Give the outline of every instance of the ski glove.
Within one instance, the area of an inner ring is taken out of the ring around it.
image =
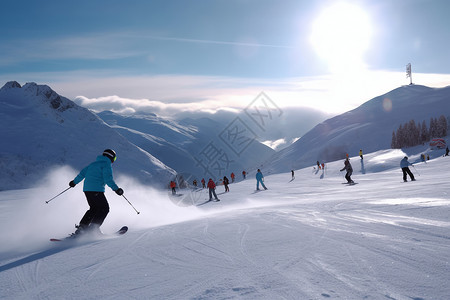
[[[73,180],[69,182],[69,186],[73,188],[73,187],[77,186],[76,185]]]
[[[115,189],[116,194],[120,195],[119,196],[123,195],[124,192],[123,189],[119,188],[116,190]]]

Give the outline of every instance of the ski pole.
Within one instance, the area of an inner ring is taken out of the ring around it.
[[[412,165],[415,170],[420,177],[420,174],[417,170],[414,165]]]
[[[44,202],[48,203],[47,204],[51,201],[65,192],[71,188],[72,187],[69,187],[63,191],[49,200]]]
[[[140,212],[136,210],[136,209],[132,204],[125,196],[125,195],[122,194],[122,195],[124,198],[136,212],[138,214],[140,214]]]

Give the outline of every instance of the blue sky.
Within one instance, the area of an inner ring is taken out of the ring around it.
[[[30,81],[49,85],[59,93],[87,106],[117,107],[117,111],[151,110],[162,113],[183,110],[214,110],[220,108],[239,109],[263,91],[282,107],[297,106],[313,107],[331,113],[343,112],[389,90],[410,82],[405,77],[405,65],[411,62],[414,83],[437,87],[450,85],[450,25],[448,19],[450,0],[419,0],[325,1],[293,0],[147,1],[51,1],[3,1],[0,16],[0,85],[14,79],[22,84]]]

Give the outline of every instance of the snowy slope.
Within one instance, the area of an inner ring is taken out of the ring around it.
[[[142,212],[138,216],[122,198],[112,193],[106,193],[112,209],[102,228],[106,234],[127,223],[131,229],[125,236],[68,246],[50,243],[47,238],[71,232],[86,208],[81,189],[77,187],[46,205],[44,201],[66,186],[64,169],[56,170],[46,186],[30,190],[0,192],[0,226],[11,229],[0,236],[0,290],[4,299],[292,299],[447,299],[450,294],[450,238],[449,157],[442,157],[441,151],[431,153],[436,158],[425,163],[417,163],[412,170],[418,181],[403,183],[398,163],[405,153],[399,150],[383,150],[367,154],[362,165],[358,157],[350,157],[355,171],[352,178],[360,184],[353,186],[343,185],[343,174],[339,172],[344,161],[329,163],[325,171],[315,172],[312,166],[296,171],[293,181],[290,172],[264,177],[268,191],[256,192],[254,177],[230,186],[230,192],[225,194],[221,185],[217,190],[222,201],[198,206],[182,207],[178,204],[200,203],[206,199],[206,191],[191,192],[179,191],[183,196],[171,198],[166,192],[159,192],[122,177],[119,183],[125,187],[127,197]],[[425,148],[409,149],[410,161],[416,161]]]
[[[417,122],[425,121],[429,125],[430,118],[438,118],[442,115],[450,117],[450,87],[442,88],[433,88],[417,85],[411,85],[401,87],[374,98],[355,109],[320,123],[291,146],[275,154],[264,166],[272,172],[277,173],[304,167],[317,161],[324,162],[332,161],[345,157],[346,153],[357,156],[360,149],[367,153],[389,148],[391,144],[392,134],[399,126],[413,119]]]
[[[41,179],[42,175],[56,165],[63,166],[69,166],[77,170],[91,162],[107,148],[115,149],[119,157],[114,166],[115,171],[119,174],[133,175],[144,182],[165,184],[175,172],[166,166],[153,156],[132,144],[112,129],[94,114],[88,110],[77,105],[68,99],[60,96],[48,86],[28,83],[22,87],[16,82],[9,82],[0,89],[0,139],[8,144],[0,149],[0,190],[29,187]],[[75,173],[66,178],[69,180],[77,174]]]

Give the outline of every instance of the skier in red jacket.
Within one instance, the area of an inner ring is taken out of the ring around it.
[[[172,194],[175,195],[176,193],[176,185],[175,181],[171,181],[170,183],[170,187],[172,191]]]
[[[215,190],[216,185],[215,185],[214,181],[210,178],[208,182],[207,186],[209,189],[209,201],[213,200],[212,199],[212,195],[214,195],[215,199],[215,201],[220,201],[217,196]]]

